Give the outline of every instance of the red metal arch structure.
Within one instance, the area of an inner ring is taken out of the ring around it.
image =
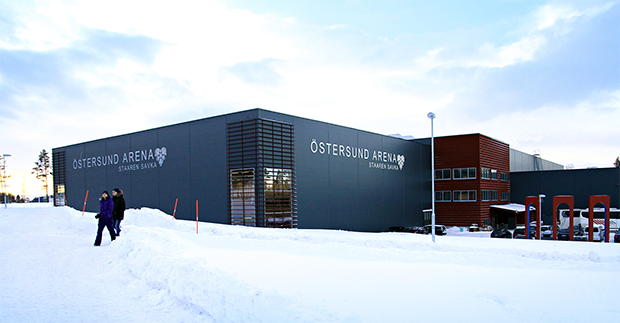
[[[605,242],[609,243],[610,213],[609,215],[610,201],[610,195],[596,195],[592,196],[589,196],[589,224],[588,233],[589,235],[588,240],[593,243],[594,211],[594,206],[599,203],[603,204],[605,207]]]
[[[542,221],[538,220],[538,215],[540,211],[539,200],[539,196],[527,196],[525,199],[525,205],[526,221],[525,225],[526,235],[526,239],[530,239],[530,221],[531,223],[530,216],[530,206],[533,206],[532,205],[536,208],[537,216],[536,215],[537,223],[537,227],[536,231],[538,232],[540,228],[541,222]],[[537,237],[538,240],[541,237]]]
[[[574,210],[574,197],[570,195],[566,195],[562,196],[554,196],[553,199],[553,240],[557,240],[557,225],[558,221],[557,208],[560,204],[567,204],[570,210],[569,227],[569,240],[573,242],[573,226],[574,220],[573,216]]]

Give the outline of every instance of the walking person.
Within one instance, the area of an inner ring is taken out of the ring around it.
[[[124,212],[126,208],[125,201],[123,195],[123,191],[118,188],[113,188],[113,195],[112,199],[114,204],[112,213],[113,215],[114,228],[116,232],[116,236],[120,236],[121,229],[120,228],[120,224],[124,217]]]
[[[113,217],[112,219],[113,203],[114,203],[110,197],[108,191],[103,191],[102,195],[100,199],[100,213],[95,216],[98,220],[98,229],[96,239],[94,245],[96,246],[100,246],[102,238],[102,234],[105,226],[107,228],[111,236],[111,240],[114,241],[116,237],[113,226]]]

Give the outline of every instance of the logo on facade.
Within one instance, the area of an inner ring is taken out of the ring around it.
[[[152,149],[145,149],[119,153],[115,153],[107,155],[94,156],[83,158],[75,158],[72,165],[74,170],[90,168],[112,166],[117,166],[119,172],[134,171],[158,168],[158,167],[162,167],[167,155],[167,150],[165,146],[160,148]]]
[[[398,155],[397,158],[397,163],[400,169],[401,171],[403,167],[405,162],[405,156],[403,155]]]
[[[313,154],[319,154],[346,158],[368,160],[368,167],[372,169],[394,170],[398,171],[403,169],[405,162],[405,156],[386,151],[372,150],[366,148],[346,145],[330,142],[322,142],[312,139],[310,145],[310,149]]]
[[[160,148],[156,148],[155,151],[155,157],[160,167],[162,166],[166,158],[167,153],[167,149],[164,147]]]

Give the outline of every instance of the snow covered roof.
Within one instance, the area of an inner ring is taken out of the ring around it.
[[[415,139],[414,136],[410,135],[402,135],[399,133],[395,133],[397,134],[390,134],[387,136],[398,138],[407,140],[411,140]]]
[[[518,213],[522,213],[525,212],[525,205],[516,203],[510,203],[508,204],[490,205],[491,208]],[[530,207],[530,211],[531,211],[536,209],[534,207]]]

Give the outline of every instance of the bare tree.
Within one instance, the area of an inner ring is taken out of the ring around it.
[[[36,178],[44,182],[43,186],[46,191],[46,201],[49,197],[48,188],[48,176],[52,174],[52,168],[50,162],[50,158],[48,152],[44,149],[40,152],[38,160],[35,163],[36,166],[32,168],[32,174],[35,174]]]

